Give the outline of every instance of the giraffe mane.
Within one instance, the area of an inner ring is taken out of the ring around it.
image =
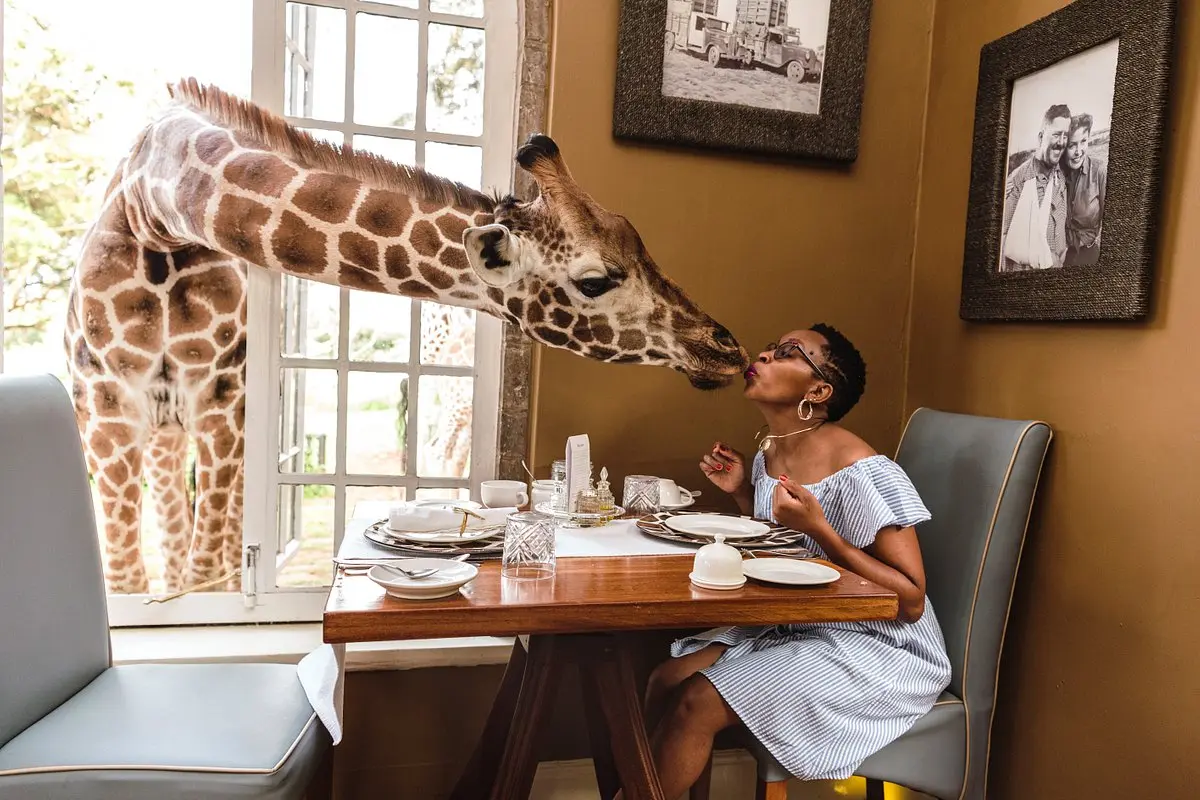
[[[345,145],[339,146],[320,140],[288,123],[284,118],[246,100],[211,85],[203,85],[190,76],[167,86],[170,96],[222,127],[240,133],[274,152],[294,160],[305,168],[321,170],[353,177],[380,188],[397,191],[420,201],[431,202],[472,211],[492,213],[496,208],[497,198],[416,167],[399,164],[385,157]]]

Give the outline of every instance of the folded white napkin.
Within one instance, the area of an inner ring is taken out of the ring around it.
[[[340,684],[343,673],[341,663],[344,657],[344,645],[336,648],[328,644],[323,644],[303,658],[298,664],[297,674],[311,706],[330,734],[334,745],[338,744],[342,737],[342,693]]]
[[[420,532],[441,530],[455,527],[461,524],[464,514],[447,509],[423,506],[404,506],[392,507],[389,511],[389,520],[388,527],[394,530],[409,532]],[[468,515],[468,521],[478,521]]]
[[[401,554],[394,550],[380,546],[370,541],[363,536],[364,529],[375,521],[362,518],[348,521],[345,535],[335,559],[340,563],[351,563],[362,560],[378,561],[390,558],[397,559],[413,557],[409,554]],[[474,512],[484,517],[482,521],[470,516],[470,529],[486,525],[502,525],[509,516],[517,511],[516,507],[477,510]],[[456,515],[460,520],[462,515]]]

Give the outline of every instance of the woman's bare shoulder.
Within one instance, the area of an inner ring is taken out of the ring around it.
[[[840,427],[832,431],[830,454],[835,469],[841,469],[865,458],[878,455],[877,451],[858,436]]]

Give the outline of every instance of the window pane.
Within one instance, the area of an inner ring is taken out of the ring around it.
[[[351,371],[348,376],[347,431],[346,473],[351,474],[380,475],[406,475],[406,448],[409,414],[409,376],[401,373],[374,373]]]
[[[422,375],[419,382],[418,427],[419,457],[418,471],[421,476],[463,478],[469,475],[473,389],[473,380],[468,377]]]
[[[285,111],[286,115],[337,121],[345,120],[346,11],[297,3],[288,3],[285,33]]]
[[[277,555],[277,564],[281,561],[276,574],[276,585],[280,587],[319,587],[331,585],[333,573],[334,539],[334,487],[326,485],[280,485],[277,516],[279,549]]]
[[[344,134],[339,131],[333,131],[316,128],[300,128],[309,133],[315,138],[321,141],[325,141],[340,147],[344,144]]]
[[[418,8],[418,0],[369,0],[369,2],[374,2],[383,5],[387,5],[410,8]]]
[[[436,175],[454,180],[476,189],[481,189],[482,177],[482,147],[455,145],[433,142],[427,142],[425,152],[425,166],[428,171]]]
[[[458,500],[470,500],[470,489],[465,488],[420,488],[415,491],[415,500],[443,499]]]
[[[346,519],[348,524],[351,520],[366,520],[373,522],[388,518],[388,512],[390,508],[406,501],[406,489],[402,487],[384,487],[348,486],[346,498]]]
[[[350,296],[349,355],[350,361],[372,362],[406,362],[410,359],[411,309],[412,304],[409,298],[352,289]]]
[[[484,66],[484,30],[437,24],[429,24],[427,130],[465,135],[478,135],[482,134]]]
[[[456,14],[464,16],[483,17],[483,0],[430,0],[430,11],[437,13]]]
[[[412,129],[415,123],[418,46],[417,41],[418,25],[416,21],[359,13],[357,17],[355,60],[355,121],[361,124]]]
[[[337,375],[335,370],[286,368],[281,370],[280,397],[280,435],[279,472],[284,473],[333,473],[336,465],[336,443]]]
[[[291,276],[283,276],[281,290],[281,304],[280,353],[286,357],[299,357],[317,359],[332,359],[337,357],[338,345],[340,288]]]
[[[422,323],[421,342],[421,364],[448,366],[472,366],[474,362],[476,319],[474,310],[428,302],[421,304]]]
[[[416,153],[415,142],[410,139],[363,135],[354,135],[353,146],[357,149],[370,151],[403,165],[416,166]]]

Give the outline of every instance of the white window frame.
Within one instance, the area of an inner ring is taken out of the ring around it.
[[[417,165],[423,165],[425,141],[483,146],[482,183],[485,190],[511,191],[520,46],[518,0],[486,0],[483,19],[428,12],[426,0],[416,9],[354,0],[295,0],[306,4],[346,10],[346,119],[339,123],[288,117],[296,126],[341,132],[348,142],[354,133],[415,138]],[[278,486],[283,483],[347,486],[415,486],[417,425],[409,425],[410,477],[278,474],[279,375],[281,366],[315,366],[338,369],[339,408],[344,410],[347,398],[348,294],[344,289],[340,303],[339,359],[308,363],[300,359],[282,359],[278,347],[282,276],[262,269],[249,269],[245,480],[243,593],[192,593],[161,604],[146,605],[144,596],[109,595],[110,625],[130,626],[320,621],[330,587],[275,588]],[[360,12],[420,21],[416,127],[411,132],[353,124],[355,15]],[[475,137],[427,132],[423,127],[427,72],[428,22],[480,28],[486,32],[483,135]],[[420,374],[471,375],[474,379],[470,488],[476,497],[480,482],[496,475],[503,324],[491,315],[477,314],[474,368],[420,366],[420,302],[413,302],[411,324],[411,364],[355,363],[354,370],[410,374],[409,420],[417,420]],[[253,0],[252,101],[276,113],[283,114],[286,0]],[[334,513],[336,551],[345,523],[344,493],[337,492]],[[421,489],[461,485],[461,481],[421,478]],[[345,412],[339,414],[338,447],[345,448]]]

